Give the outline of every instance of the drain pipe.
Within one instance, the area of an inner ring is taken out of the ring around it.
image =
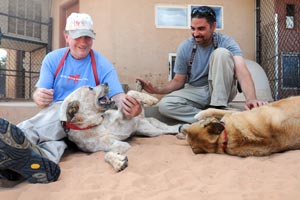
[[[261,10],[261,4],[260,0],[256,0],[255,10],[256,10],[255,14],[256,16],[256,62],[261,65],[261,12],[260,14]]]

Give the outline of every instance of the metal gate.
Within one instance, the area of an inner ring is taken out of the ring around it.
[[[300,0],[256,0],[257,10],[257,55],[256,60],[262,66],[266,73],[270,82],[273,98],[276,100],[290,96],[300,94]]]
[[[49,0],[1,0],[0,3],[0,80],[0,100],[5,101],[15,99],[13,100],[19,99],[24,100],[32,98],[32,93],[36,82],[37,82],[42,61],[47,52],[51,51],[52,38],[51,34],[52,28],[52,21],[50,17],[50,11],[51,5]],[[5,57],[2,52],[7,52]]]

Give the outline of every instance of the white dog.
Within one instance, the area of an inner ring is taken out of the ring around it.
[[[120,171],[127,167],[128,163],[127,157],[124,153],[131,147],[125,140],[134,135],[139,135],[152,137],[164,134],[178,134],[178,125],[170,126],[165,124],[154,118],[144,118],[144,111],[138,116],[131,119],[125,119],[121,111],[120,110],[112,109],[113,103],[106,96],[109,89],[107,84],[103,84],[95,87],[94,88],[86,86],[79,88],[69,95],[63,102],[61,106],[60,119],[66,131],[68,131],[68,138],[76,144],[83,151],[87,152],[106,151],[105,160],[112,165],[116,171]],[[158,102],[157,99],[147,94],[132,90],[126,93],[139,101],[148,105],[152,105]]]

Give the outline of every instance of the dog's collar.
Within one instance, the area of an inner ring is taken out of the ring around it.
[[[85,130],[95,127],[96,125],[89,126],[82,128],[79,127],[71,123],[66,123],[66,128],[74,130]]]
[[[63,128],[66,133],[67,133],[71,130],[69,129],[74,130],[87,130],[92,128],[98,125],[93,125],[81,128],[71,123],[65,122],[61,122]]]
[[[223,133],[224,131],[224,139],[222,143],[222,148],[225,153],[227,147],[228,141],[227,134],[225,126],[225,124],[222,120],[220,123],[222,124],[224,128]]]

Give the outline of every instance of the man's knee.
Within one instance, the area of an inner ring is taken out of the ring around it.
[[[165,113],[168,113],[169,107],[170,102],[168,97],[163,97],[159,102],[157,105],[158,106],[158,110],[161,114],[165,115]]]
[[[211,56],[210,61],[210,71],[211,69],[212,68],[218,72],[218,71],[222,72],[221,71],[217,69],[221,68],[224,69],[228,69],[233,70],[234,66],[234,62],[232,53],[228,50],[224,48],[219,48],[215,50]]]
[[[215,60],[217,58],[222,59],[232,59],[233,57],[232,53],[228,50],[224,48],[218,48],[213,52],[212,56]]]

